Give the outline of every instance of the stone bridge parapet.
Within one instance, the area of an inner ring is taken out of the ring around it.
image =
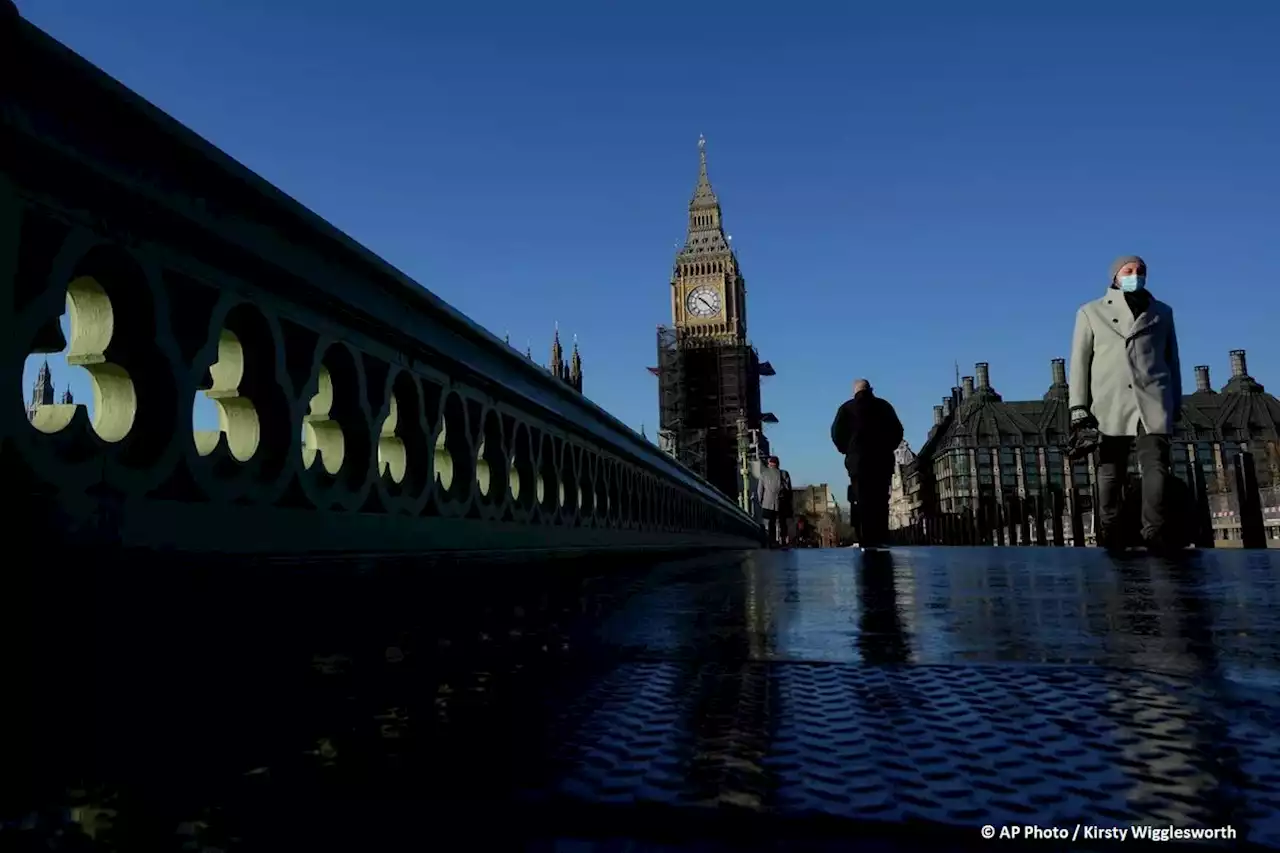
[[[0,408],[3,473],[22,524],[47,524],[59,535],[131,546],[242,552],[392,551],[755,547],[760,528],[732,502],[611,416],[150,104],[0,5],[0,60],[7,68],[0,129],[0,343],[8,404]],[[42,405],[28,417],[17,403],[27,355],[60,352],[91,379],[94,413],[79,403]],[[214,401],[218,429],[195,432],[190,411],[197,393]]]

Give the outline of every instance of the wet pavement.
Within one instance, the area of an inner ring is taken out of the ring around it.
[[[447,849],[778,849],[893,849],[982,847],[981,826],[1037,826],[1073,833],[1059,849],[1100,849],[1089,827],[1233,828],[1227,847],[1280,847],[1280,552],[1208,551],[1175,563],[1147,557],[1114,558],[1094,549],[904,548],[867,556],[852,550],[804,550],[686,558],[654,566],[636,562],[548,567],[301,562],[205,566],[138,558],[99,566],[77,577],[38,572],[6,598],[23,601],[20,642],[7,642],[21,712],[6,732],[0,849],[130,850]]]

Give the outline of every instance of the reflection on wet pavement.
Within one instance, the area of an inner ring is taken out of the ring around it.
[[[500,567],[376,564],[152,565],[138,559],[77,578],[40,575],[14,592],[26,601],[14,669],[25,716],[7,737],[0,848],[124,850],[396,849],[406,836],[450,848],[578,835],[644,836],[676,820],[687,837],[738,833],[733,848],[756,845],[766,815],[835,833],[919,833],[949,825],[974,836],[982,824],[1234,826],[1239,840],[1280,848],[1279,554],[1209,551],[1179,564],[1144,557],[1117,561],[1094,549],[932,548],[863,555],[851,550],[760,552],[606,566]]]

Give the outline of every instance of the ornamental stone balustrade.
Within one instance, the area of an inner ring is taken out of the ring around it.
[[[6,65],[0,170],[0,322],[7,405],[0,409],[0,470],[22,504],[21,523],[48,524],[67,539],[183,550],[287,553],[677,547],[756,547],[760,528],[732,502],[615,419],[191,132],[0,4],[0,61]],[[80,404],[40,406],[29,421],[20,405],[23,360],[31,353],[62,353],[91,379],[93,416]],[[197,393],[214,401],[219,429],[192,432],[190,410]]]

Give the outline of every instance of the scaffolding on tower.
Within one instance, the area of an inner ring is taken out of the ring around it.
[[[776,422],[774,415],[761,412],[760,377],[775,374],[769,362],[761,362],[755,349],[747,344],[682,334],[680,329],[662,326],[657,330],[658,366],[649,369],[659,380],[659,444],[677,460],[704,477],[733,500],[740,501],[744,490],[739,436],[745,424],[748,440],[748,454],[756,458],[768,452],[768,444],[761,430],[764,423]]]

